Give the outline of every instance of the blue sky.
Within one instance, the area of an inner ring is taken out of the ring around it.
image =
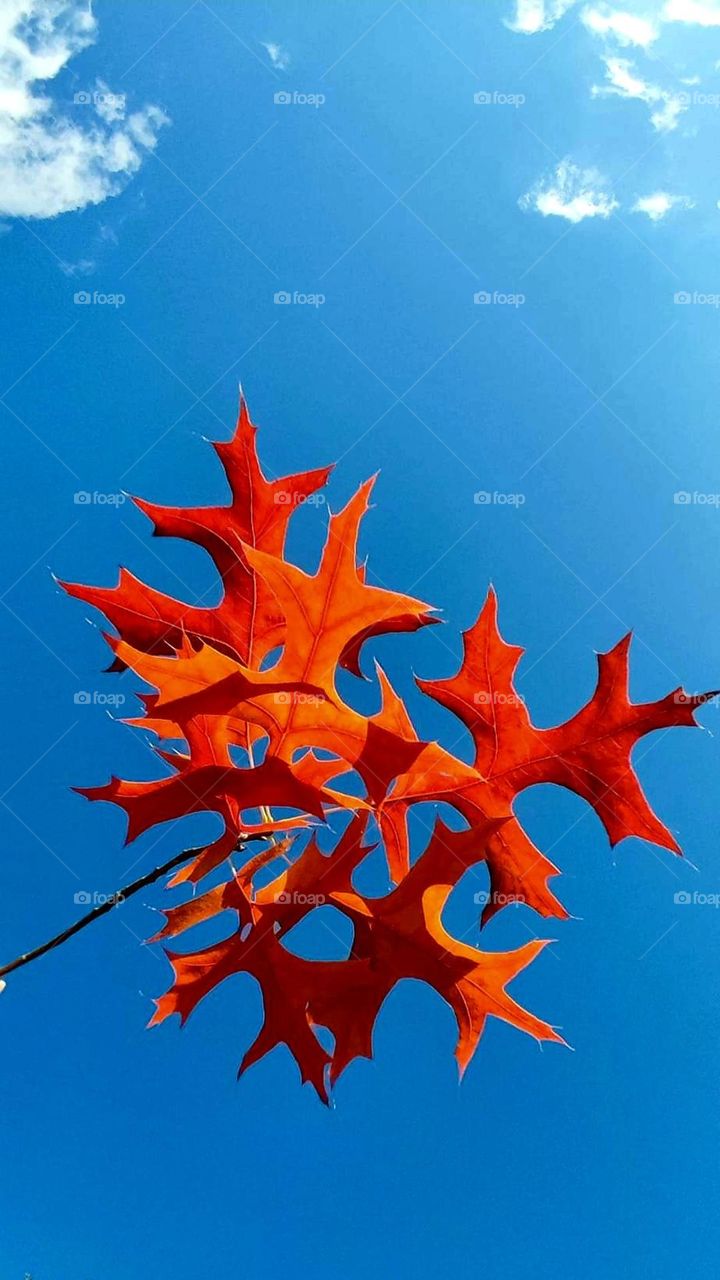
[[[412,675],[448,676],[491,580],[497,586],[504,636],[527,647],[520,686],[540,726],[569,716],[593,690],[595,655],[633,627],[633,697],[718,686],[720,465],[718,431],[720,5],[703,0],[639,4],[498,3],[131,3],[10,0],[0,24],[0,245],[4,531],[1,568],[5,728],[1,958],[9,959],[77,916],[76,893],[108,891],[202,834],[166,831],[124,851],[122,814],[86,804],[68,788],[151,773],[143,739],[114,722],[108,694],[132,699],[133,680],[100,675],[108,660],[97,618],[59,592],[50,575],[109,585],[121,563],[160,588],[187,597],[213,589],[212,571],[197,548],[150,541],[148,523],[121,498],[125,489],[165,503],[219,502],[225,491],[206,438],[228,436],[242,379],[272,475],[339,460],[328,499],[335,510],[366,475],[382,470],[361,546],[377,579],[437,604],[447,625],[373,646],[428,735],[448,739],[449,718],[413,693]],[[523,795],[517,807],[535,840],[566,873],[553,883],[574,918],[548,928],[522,906],[500,913],[482,939],[487,948],[515,947],[538,933],[559,939],[512,988],[519,1000],[561,1029],[575,1052],[545,1046],[493,1021],[460,1089],[455,1075],[452,1016],[431,991],[409,982],[393,992],[378,1021],[375,1062],[354,1064],[325,1111],[280,1050],[235,1083],[235,1067],[260,1022],[260,999],[251,979],[238,979],[207,1000],[186,1029],[143,1027],[169,976],[161,951],[141,944],[156,927],[160,890],[149,890],[60,951],[15,975],[3,996],[2,1278],[44,1280],[186,1280],[238,1270],[248,1279],[485,1274],[494,1277],[713,1275],[717,1247],[718,853],[717,840],[718,710],[703,708],[703,731],[655,735],[634,757],[649,798],[685,848],[684,862],[632,839],[612,853],[597,819],[576,796],[548,787]],[[304,564],[318,556],[326,510],[302,510],[289,549]],[[460,927],[474,929],[474,904],[456,906]]]

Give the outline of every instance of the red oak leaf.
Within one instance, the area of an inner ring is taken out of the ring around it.
[[[180,646],[183,632],[194,635],[239,658],[242,662],[259,665],[264,655],[283,641],[283,619],[270,592],[248,564],[242,552],[243,545],[261,548],[274,555],[282,555],[289,521],[296,508],[313,497],[327,483],[331,467],[271,481],[264,477],[257,458],[255,426],[251,422],[245,402],[242,398],[234,439],[213,446],[224,469],[232,495],[229,506],[188,508],[161,507],[136,498],[134,503],[153,521],[155,535],[184,538],[206,549],[222,577],[224,596],[219,606],[205,607],[183,603],[141,583],[124,569],[116,588],[98,588],[72,584],[62,584],[69,593],[99,608],[129,644],[149,652],[169,652]]]
[[[503,641],[497,626],[497,599],[491,590],[477,622],[464,636],[464,659],[458,675],[448,680],[418,681],[421,689],[454,712],[470,728],[476,747],[475,766],[487,779],[487,791],[510,800],[526,787],[542,782],[559,784],[581,795],[596,810],[613,845],[629,835],[643,838],[679,854],[675,838],[650,809],[630,760],[633,747],[647,733],[676,726],[696,726],[694,711],[715,694],[689,695],[679,688],[654,703],[637,704],[630,702],[628,656],[631,635],[624,636],[608,653],[598,655],[598,684],[589,702],[572,719],[551,729],[540,729],[533,725],[525,703],[514,686],[514,674],[524,651]]]

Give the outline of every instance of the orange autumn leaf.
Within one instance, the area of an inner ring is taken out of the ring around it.
[[[206,607],[180,602],[148,586],[123,569],[116,588],[97,588],[65,583],[67,592],[99,608],[129,644],[146,651],[170,653],[181,643],[183,632],[200,638],[247,663],[259,665],[266,653],[282,641],[284,621],[271,595],[248,564],[241,549],[246,544],[281,556],[283,552],[288,524],[297,506],[314,498],[330,477],[330,467],[269,482],[260,468],[256,448],[256,428],[251,422],[245,401],[241,402],[235,435],[231,442],[213,444],[228,481],[232,501],[227,506],[188,508],[163,507],[137,499],[132,499],[153,523],[155,535],[183,538],[202,547],[211,557],[221,577],[225,594],[219,606]]]
[[[158,940],[191,933],[188,950],[168,953],[175,978],[158,1002],[153,1024],[177,1012],[182,1020],[229,975],[250,974],[260,987],[264,1024],[241,1064],[241,1072],[283,1043],[324,1102],[342,1071],[357,1057],[372,1057],[374,1025],[387,995],[406,977],[425,982],[452,1008],[457,1026],[456,1058],[464,1072],[491,1016],[543,1040],[563,1042],[553,1026],[522,1008],[505,989],[546,945],[539,938],[506,952],[482,951],[452,936],[442,919],[451,892],[464,893],[465,876],[490,877],[482,924],[510,901],[559,920],[568,913],[548,883],[560,872],[525,833],[513,809],[517,795],[537,783],[555,783],[578,794],[597,812],[612,843],[636,835],[679,853],[670,831],[650,808],[632,764],[632,749],[647,732],[695,723],[694,712],[705,698],[676,691],[653,703],[634,704],[628,693],[628,637],[598,659],[598,686],[586,705],[565,723],[546,730],[536,727],[514,681],[522,650],[501,638],[492,590],[476,623],[464,636],[464,659],[454,677],[417,681],[422,692],[451,711],[471,732],[476,758],[467,764],[440,743],[419,738],[409,708],[376,663],[374,711],[359,711],[338,672],[360,673],[361,648],[377,636],[412,632],[438,621],[432,606],[403,593],[373,585],[358,558],[358,536],[374,482],[366,482],[339,513],[328,515],[326,543],[313,573],[291,562],[284,551],[288,525],[297,506],[316,499],[329,467],[277,481],[265,478],[256,455],[256,432],[243,401],[234,438],[214,447],[228,478],[231,500],[225,507],[165,508],[136,500],[161,535],[184,538],[204,548],[218,569],[225,593],[217,606],[177,601],[122,572],[117,588],[67,587],[68,591],[101,609],[119,634],[109,638],[116,670],[131,669],[152,691],[140,695],[145,714],[128,722],[149,732],[163,777],[139,782],[116,779],[81,793],[122,807],[128,819],[128,840],[194,813],[213,813],[220,822],[219,836],[178,869],[170,885],[201,885],[197,895],[168,907]],[[347,958],[331,961],[305,959],[288,949],[287,935],[320,907],[331,906],[348,920],[353,935]],[[386,861],[392,887],[378,897],[358,892],[355,874],[381,851]],[[454,810],[454,827],[437,816],[423,851],[411,849],[410,830],[419,804]],[[192,930],[211,930],[217,941],[193,949]],[[242,838],[266,838],[266,846],[250,859]],[[317,1032],[324,1027],[334,1038],[331,1050]]]
[[[598,683],[590,700],[573,718],[555,728],[540,729],[533,725],[524,701],[516,691],[513,676],[524,651],[503,641],[497,626],[497,598],[492,590],[475,626],[464,634],[465,654],[459,673],[449,680],[418,681],[420,688],[456,714],[469,727],[476,747],[475,768],[485,776],[489,788],[509,800],[521,790],[536,783],[557,783],[577,793],[596,809],[613,846],[626,836],[637,836],[677,853],[679,848],[673,836],[650,808],[629,758],[638,739],[655,730],[694,725],[694,710],[712,695],[691,696],[678,688],[654,703],[634,704],[629,700],[629,651],[631,635],[624,636],[609,652],[598,654]]]

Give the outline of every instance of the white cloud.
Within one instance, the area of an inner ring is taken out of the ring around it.
[[[566,159],[559,163],[553,173],[542,179],[519,200],[520,207],[525,210],[534,210],[545,216],[560,216],[573,223],[578,223],[589,217],[608,218],[618,206],[618,202],[611,193],[604,189],[605,181],[595,169],[583,169]]]
[[[681,196],[675,196],[663,191],[659,191],[647,196],[638,198],[630,211],[645,214],[654,222],[661,220],[672,210],[676,208],[692,209],[695,203],[687,197]]]
[[[114,94],[103,80],[98,79],[93,96],[93,104],[98,115],[103,120],[109,124],[115,123],[123,118],[126,110],[126,94]]]
[[[705,27],[720,26],[720,0],[667,0],[662,13],[663,20],[669,22],[679,22],[700,25]]]
[[[514,31],[525,34],[534,34],[552,28],[559,19],[572,7],[576,0],[515,0],[515,7],[516,11],[514,19],[506,21],[505,25]]]
[[[598,8],[586,8],[581,15],[584,26],[594,34],[603,37],[613,37],[621,46],[636,45],[647,49],[660,35],[659,27],[650,19],[621,10],[614,10],[606,6]]]
[[[679,115],[688,108],[687,95],[679,95],[662,89],[658,86],[645,80],[635,72],[634,64],[630,60],[619,57],[607,56],[603,58],[605,64],[607,84],[603,86],[593,86],[592,92],[593,96],[616,95],[626,99],[636,99],[643,102],[652,108],[650,119],[655,129],[659,131],[670,131],[676,127]]]
[[[687,95],[676,95],[669,93],[662,93],[662,105],[652,112],[650,117],[651,123],[656,130],[660,132],[671,131],[676,128],[680,114],[686,110],[688,105]]]
[[[273,66],[279,70],[283,71],[287,69],[290,63],[290,55],[278,44],[274,42],[261,42],[267,53]]]
[[[720,26],[720,0],[663,0],[648,0],[644,8],[652,13],[637,14],[625,9],[616,9],[605,3],[587,6],[581,16],[585,27],[595,35],[615,38],[620,45],[636,45],[646,48],[658,38],[663,24],[675,22],[707,27]],[[525,34],[533,34],[550,29],[578,0],[515,0],[515,17],[504,21],[509,29]]]
[[[97,265],[94,259],[82,259],[75,262],[61,261],[59,265],[61,270],[65,275],[70,277],[91,275],[95,270]]]
[[[159,128],[170,122],[158,106],[147,106],[126,118],[125,96],[112,93],[102,81],[86,92],[75,93],[72,105],[60,95],[48,96],[48,87],[75,55],[96,41],[97,23],[88,4],[77,0],[0,0],[0,215],[29,218],[47,218],[98,203],[118,193],[143,162],[142,148],[155,148]]]

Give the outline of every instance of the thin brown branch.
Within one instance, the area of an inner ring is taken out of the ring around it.
[[[204,853],[204,847],[185,850],[111,895],[81,918],[42,944],[12,961],[0,967],[0,979],[61,945],[93,922],[106,914],[148,885],[156,881],[176,867],[188,862]],[[240,850],[246,841],[266,839],[268,835],[258,834],[245,835],[237,842]]]

